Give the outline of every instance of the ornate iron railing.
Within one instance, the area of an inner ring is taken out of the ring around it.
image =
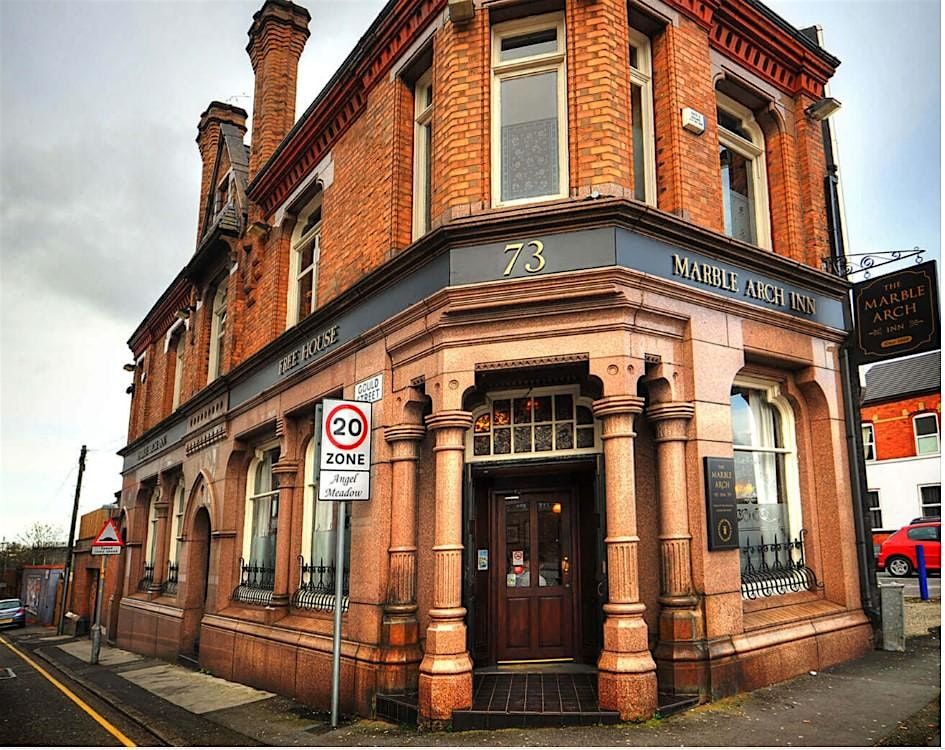
[[[138,586],[139,590],[144,591],[148,590],[153,581],[154,571],[154,564],[144,564],[144,575],[140,580]]]
[[[293,606],[303,609],[325,611],[334,611],[335,601],[336,569],[333,563],[325,564],[323,560],[318,564],[306,564],[303,556],[299,556],[300,572],[298,588],[292,598]],[[348,611],[349,571],[345,570],[342,583],[343,595],[341,606],[343,612]]]
[[[178,564],[168,561],[168,573],[162,585],[162,591],[166,594],[176,594],[178,586],[178,578],[179,568]]]
[[[273,566],[259,565],[251,562],[247,565],[241,557],[240,562],[240,583],[234,590],[231,598],[245,603],[267,605],[271,602],[274,586],[275,570]]]
[[[830,256],[822,258],[822,266],[824,271],[846,278],[857,273],[863,273],[865,279],[870,279],[871,271],[887,264],[906,259],[913,259],[916,264],[922,263],[925,250],[916,247],[910,250],[879,251],[871,253],[847,254],[841,257]]]
[[[765,543],[763,536],[758,536],[758,544],[753,544],[750,538],[745,538],[745,543],[740,549],[742,559],[741,586],[743,598],[753,600],[758,598],[803,591],[810,591],[821,587],[813,570],[805,564],[804,539],[807,530],[801,530],[798,538],[792,541],[779,541],[776,534],[772,543]]]

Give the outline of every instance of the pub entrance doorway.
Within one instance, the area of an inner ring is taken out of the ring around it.
[[[597,458],[581,460],[469,467],[471,497],[468,547],[471,566],[466,602],[470,620],[470,650],[477,668],[520,662],[574,662],[594,665],[600,652],[603,596],[606,590],[602,564],[603,536],[597,499]]]

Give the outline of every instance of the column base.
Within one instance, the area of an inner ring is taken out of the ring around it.
[[[428,656],[421,667],[418,682],[419,693],[418,700],[419,725],[425,729],[437,730],[445,728],[451,721],[453,710],[468,709],[472,707],[473,687],[472,664],[467,653],[450,657],[437,657],[437,668],[449,668],[452,672],[431,674],[426,671]]]
[[[382,626],[382,650],[378,672],[378,691],[387,694],[400,694],[417,688],[420,663],[423,657],[419,644],[419,626],[415,616],[385,616]]]
[[[696,607],[665,607],[660,611],[659,628],[659,642],[653,654],[657,665],[658,683],[662,691],[677,694],[705,694],[707,687],[706,662],[707,652],[703,636],[703,623],[701,613]]]
[[[617,711],[622,721],[644,721],[652,717],[657,709],[657,679],[654,671],[635,673],[598,671],[598,699],[601,710]]]

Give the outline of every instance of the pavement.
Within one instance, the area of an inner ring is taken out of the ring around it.
[[[460,732],[419,732],[416,728],[346,717],[340,726],[332,730],[327,715],[286,698],[122,650],[103,646],[99,665],[90,665],[90,640],[53,635],[46,628],[4,633],[20,647],[49,663],[169,746],[271,746],[728,746],[940,746],[941,651],[939,602],[924,602],[914,622],[905,652],[873,651],[861,659],[748,693],[740,694],[669,717],[641,723],[544,729],[518,729]]]

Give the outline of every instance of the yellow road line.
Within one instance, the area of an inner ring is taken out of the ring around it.
[[[136,747],[136,744],[60,682],[49,674],[46,670],[0,635],[0,641],[18,656],[42,675],[90,716],[100,725],[126,747]]]

